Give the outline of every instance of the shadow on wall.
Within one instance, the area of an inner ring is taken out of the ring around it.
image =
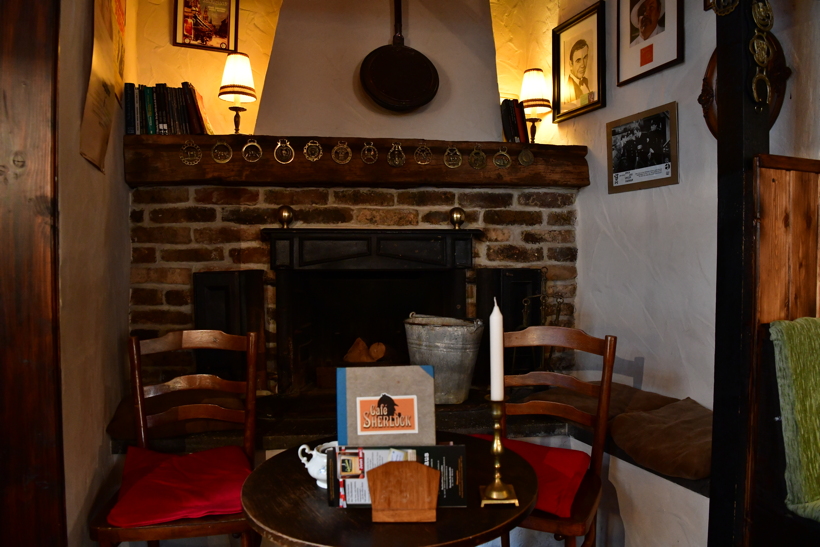
[[[613,382],[628,385],[637,389],[642,389],[642,385],[644,376],[645,362],[645,357],[636,357],[632,360],[620,358],[616,356],[614,365],[613,376]],[[578,353],[576,357],[576,368],[575,368],[582,380],[600,380],[600,373],[602,369],[602,365],[600,357],[592,356],[591,362],[587,362],[583,354]],[[584,378],[588,372],[591,378]]]

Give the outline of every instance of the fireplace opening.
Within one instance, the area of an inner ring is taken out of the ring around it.
[[[323,271],[301,271],[292,275],[288,283],[292,305],[290,317],[292,342],[292,350],[290,371],[292,376],[291,392],[335,390],[335,370],[341,366],[359,365],[374,366],[410,364],[403,321],[413,312],[423,314],[465,318],[466,300],[466,278],[463,270],[425,271],[341,271],[327,270]],[[358,337],[369,346],[377,342],[384,344],[386,348],[384,357],[373,363],[346,362],[342,359]],[[277,291],[282,290],[277,282]]]

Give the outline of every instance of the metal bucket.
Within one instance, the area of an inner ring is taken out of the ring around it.
[[[433,365],[435,375],[435,404],[460,404],[467,398],[484,328],[483,323],[478,319],[468,320],[411,313],[409,318],[404,321],[410,360],[412,365]]]

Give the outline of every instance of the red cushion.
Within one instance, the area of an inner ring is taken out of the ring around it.
[[[129,447],[126,457],[121,488],[117,502],[108,516],[108,522],[114,526],[127,527],[141,526],[171,521],[183,518],[198,518],[206,515],[239,513],[242,509],[240,499],[241,488],[251,469],[244,451],[237,446],[227,446],[186,455],[163,454],[135,447]]]
[[[535,508],[565,518],[571,516],[571,507],[576,494],[590,463],[590,456],[585,452],[563,448],[542,446],[522,441],[507,439],[502,439],[502,445],[523,457],[534,469],[538,478],[538,496]],[[492,435],[473,435],[477,437],[492,441]]]

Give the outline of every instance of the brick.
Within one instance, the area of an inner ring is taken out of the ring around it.
[[[186,312],[157,309],[151,310],[141,310],[131,311],[131,324],[178,325],[190,325],[193,319],[191,314]]]
[[[545,243],[575,243],[575,230],[548,230],[546,231],[523,231],[520,238],[526,243],[534,244]]]
[[[230,249],[229,255],[234,264],[266,264],[270,263],[269,246],[261,246],[259,247],[246,247]]]
[[[541,211],[493,210],[486,210],[483,215],[484,223],[488,225],[516,225],[529,226],[542,224],[543,219]]]
[[[177,208],[164,208],[151,210],[148,217],[152,222],[159,223],[181,223],[204,222],[212,222],[216,220],[216,209],[209,207],[181,207]]]
[[[492,242],[505,242],[510,241],[512,234],[509,229],[493,228],[484,228],[483,230],[484,236],[481,241]]]
[[[575,262],[577,259],[578,249],[574,247],[551,247],[547,249],[547,255],[548,259],[559,262]]]
[[[352,222],[354,217],[353,210],[349,208],[337,207],[321,207],[313,208],[297,209],[294,214],[295,220],[307,224],[340,224]]]
[[[186,244],[191,242],[191,233],[190,228],[184,227],[154,227],[134,226],[131,230],[131,239],[132,243],[163,243]]]
[[[175,249],[170,249],[162,250],[160,256],[162,261],[167,262],[207,262],[220,261],[224,260],[224,253],[222,248],[218,247],[197,247],[199,248]]]
[[[403,191],[398,193],[396,202],[400,205],[409,205],[419,207],[446,206],[451,206],[455,204],[455,193],[451,191],[443,191],[424,190],[420,191]]]
[[[220,226],[212,228],[197,228],[193,230],[193,239],[198,243],[213,244],[243,242],[244,232],[243,228],[237,227]]]
[[[157,289],[137,288],[131,288],[130,301],[131,305],[162,305],[162,295],[161,291]]]
[[[239,207],[235,208],[227,208],[223,210],[222,215],[223,222],[230,222],[243,225],[278,224],[277,215],[277,210],[273,208],[242,208]]]
[[[298,205],[325,205],[329,203],[329,191],[322,189],[305,189],[297,190],[275,189],[269,189],[264,192],[264,203],[268,204],[293,206]]]
[[[547,224],[554,226],[572,226],[575,224],[576,216],[576,211],[557,211],[548,213]]]
[[[551,281],[558,281],[573,280],[577,278],[577,270],[575,266],[563,265],[549,265],[548,268],[547,278]]]
[[[156,263],[156,249],[153,247],[132,247],[132,256],[131,261],[133,264],[142,263]]]
[[[490,261],[498,261],[524,263],[538,262],[543,261],[543,249],[511,245],[493,245],[487,247],[487,259]]]
[[[476,192],[460,193],[457,202],[463,207],[494,208],[503,208],[511,206],[513,202],[513,193]]]
[[[140,209],[135,209],[130,211],[130,221],[133,223],[142,223],[144,219],[144,210]]]
[[[563,208],[571,206],[575,203],[576,194],[572,193],[542,192],[526,192],[518,195],[518,203],[523,206],[531,206],[545,208]]]
[[[334,190],[333,195],[334,203],[345,205],[366,206],[391,206],[395,204],[396,198],[392,193],[378,190],[365,190],[352,189],[348,190]]]
[[[357,212],[356,217],[356,221],[363,224],[382,226],[405,226],[418,225],[419,220],[417,211],[401,209],[365,209]]]
[[[131,284],[159,283],[162,284],[183,284],[190,285],[192,278],[192,272],[190,268],[159,268],[131,267]]]
[[[564,298],[572,298],[576,295],[577,291],[577,286],[575,283],[563,285],[553,283],[548,286],[548,295],[552,297],[560,296]]]
[[[171,188],[138,188],[133,191],[132,196],[132,203],[147,204],[161,204],[184,203],[189,202],[189,189],[186,187],[173,187]]]
[[[449,212],[443,211],[430,211],[423,214],[420,219],[422,223],[437,225],[444,225],[449,224]]]
[[[194,199],[195,203],[226,205],[249,205],[258,203],[260,194],[259,189],[239,188],[204,187],[195,189],[194,194]]]
[[[174,289],[165,291],[164,299],[166,304],[174,306],[183,306],[191,304],[191,290],[184,290]]]

